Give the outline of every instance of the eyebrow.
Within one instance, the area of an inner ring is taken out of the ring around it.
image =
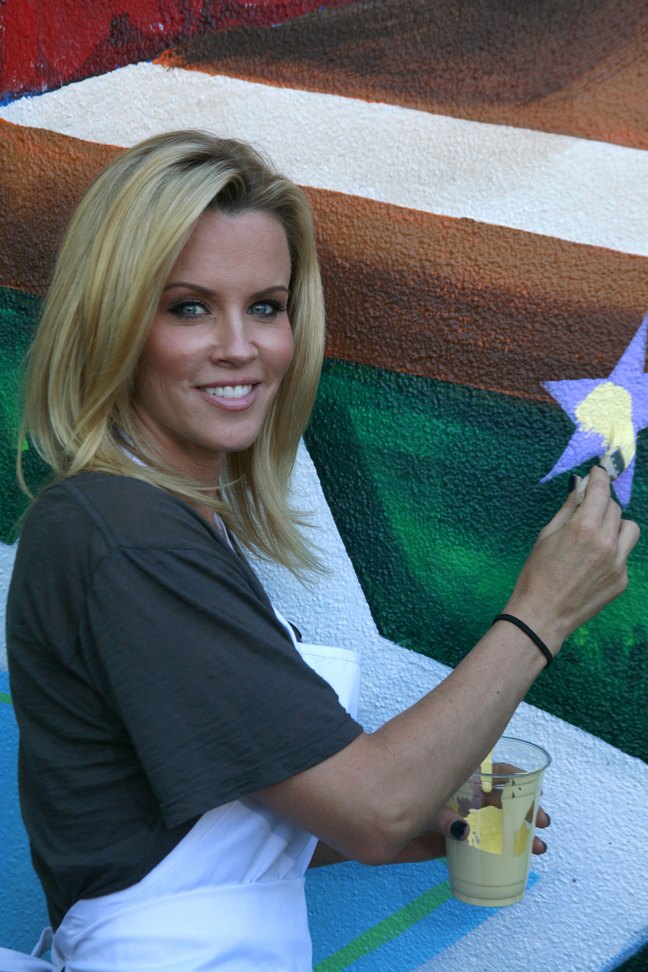
[[[165,286],[163,293],[177,288],[190,290],[208,297],[212,297],[216,296],[214,292],[209,289],[198,284],[186,281],[177,281]],[[274,292],[281,291],[288,295],[290,293],[289,289],[283,285],[272,285],[251,295],[251,299],[255,300]]]

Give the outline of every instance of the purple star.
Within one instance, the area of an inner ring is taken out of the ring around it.
[[[644,371],[648,325],[647,315],[609,377],[601,379],[577,379],[545,382],[543,385],[571,418],[576,428],[565,450],[551,471],[540,481],[543,482],[590,459],[620,449],[625,462],[625,468],[612,485],[620,504],[626,506],[631,499],[635,462],[636,439],[639,432],[648,426],[648,374]]]

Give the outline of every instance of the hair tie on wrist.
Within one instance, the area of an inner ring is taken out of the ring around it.
[[[500,620],[507,621],[515,625],[527,635],[536,645],[546,659],[546,668],[553,660],[553,656],[547,646],[531,628],[518,618],[509,614],[499,614],[494,619],[491,626]]]

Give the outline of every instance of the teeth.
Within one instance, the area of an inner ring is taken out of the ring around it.
[[[252,389],[252,384],[236,385],[217,387],[209,387],[204,389],[208,394],[214,397],[219,397],[231,399],[236,399],[241,398],[249,394]]]

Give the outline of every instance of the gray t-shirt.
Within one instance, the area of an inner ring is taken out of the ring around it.
[[[42,882],[54,928],[74,901],[123,889],[138,881],[168,854],[203,812],[298,773],[340,751],[362,731],[342,707],[331,687],[300,658],[251,568],[202,517],[184,502],[135,478],[86,473],[48,488],[31,508],[22,529],[7,605],[7,638],[12,695],[20,732],[19,775],[21,805],[36,870]]]

